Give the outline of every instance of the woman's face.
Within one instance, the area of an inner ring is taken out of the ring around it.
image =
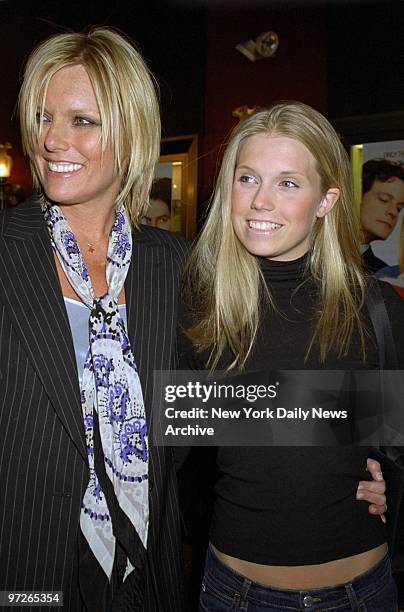
[[[380,239],[383,240],[387,239],[395,227],[400,210],[404,207],[404,183],[399,177],[391,177],[386,181],[382,181],[375,179],[369,191],[363,194],[360,217],[363,235],[363,239],[366,244],[374,240]]]
[[[275,260],[286,261],[297,259],[308,251],[310,244],[310,236],[313,225],[317,217],[322,217],[332,208],[339,195],[339,189],[331,189],[322,197],[320,189],[320,178],[316,168],[315,159],[306,147],[298,141],[285,136],[260,134],[248,138],[241,147],[234,178],[232,194],[232,222],[235,233],[242,244],[251,254]]]
[[[121,177],[114,172],[114,159],[112,146],[108,145],[103,153],[101,145],[101,121],[97,102],[91,82],[84,67],[80,65],[61,68],[50,80],[46,97],[44,115],[37,119],[42,121],[42,132],[35,149],[35,163],[38,169],[42,186],[48,199],[62,205],[94,205],[108,209],[112,207],[120,189]]]

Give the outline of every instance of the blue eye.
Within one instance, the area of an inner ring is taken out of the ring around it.
[[[238,180],[242,183],[247,183],[247,184],[251,183],[255,183],[257,182],[255,178],[255,177],[248,175],[241,175]]]
[[[76,116],[73,121],[74,125],[79,126],[97,126],[100,124],[99,123],[93,120],[85,118],[85,117]]]
[[[50,122],[50,118],[45,114],[40,113],[42,112],[37,111],[36,114],[36,122],[38,125]]]
[[[298,188],[299,186],[297,183],[291,180],[285,180],[281,181],[280,185],[289,188]]]

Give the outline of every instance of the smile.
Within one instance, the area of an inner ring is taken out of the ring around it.
[[[377,221],[385,226],[386,226],[390,229],[393,229],[394,225],[390,223],[390,222],[386,220],[380,220],[382,219],[378,220]]]
[[[53,172],[62,173],[69,173],[74,172],[80,170],[83,166],[82,164],[70,163],[59,163],[48,161],[47,164],[48,164],[48,168]]]
[[[261,231],[269,231],[279,229],[283,226],[282,225],[274,222],[263,221],[249,220],[248,219],[248,224],[249,228],[254,230]]]

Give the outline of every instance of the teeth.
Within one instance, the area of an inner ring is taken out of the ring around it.
[[[275,230],[280,228],[283,226],[280,224],[272,222],[260,221],[249,220],[248,223],[249,227],[252,229],[263,231]]]
[[[60,163],[50,162],[49,160],[48,165],[49,169],[54,172],[63,173],[68,173],[76,171],[82,168],[82,164],[66,163]]]

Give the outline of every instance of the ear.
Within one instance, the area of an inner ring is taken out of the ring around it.
[[[322,218],[329,213],[338,200],[340,195],[340,190],[337,188],[330,188],[326,193],[320,203],[316,215],[318,218]]]

